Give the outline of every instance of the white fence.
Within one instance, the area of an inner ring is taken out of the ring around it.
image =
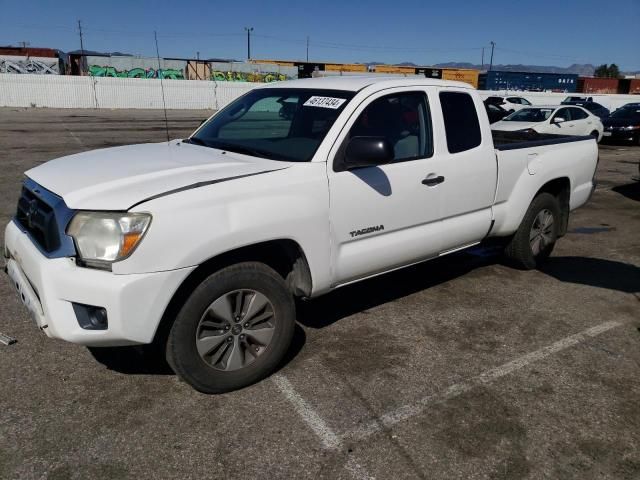
[[[96,108],[126,108],[155,109],[163,107],[161,86],[159,79],[149,79],[39,75],[0,74],[0,107]],[[229,82],[174,80],[163,80],[166,105],[168,109],[218,109],[259,84],[246,82]],[[597,102],[612,110],[626,103],[640,101],[640,95],[616,95],[578,94],[531,92],[480,91],[480,95],[485,98],[491,95],[503,95],[523,96],[536,105],[547,104],[558,104],[568,95],[582,95],[592,97]]]
[[[117,108],[154,109],[163,108],[162,91],[159,79],[113,78],[37,75],[0,74],[0,107],[94,108]],[[242,82],[228,82],[173,80],[162,80],[166,105],[167,109],[218,109],[244,93],[255,87],[256,83]]]

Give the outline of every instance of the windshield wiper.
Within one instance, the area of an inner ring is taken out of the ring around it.
[[[234,144],[217,142],[208,146],[218,149],[247,155],[254,156],[267,159],[276,159],[268,152],[263,151],[240,145]]]
[[[197,137],[191,137],[182,140],[183,143],[186,143],[199,145],[207,147],[211,147],[210,145],[203,140]]]

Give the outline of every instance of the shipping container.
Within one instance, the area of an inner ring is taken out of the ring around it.
[[[292,67],[296,66],[296,62],[291,61],[273,60],[255,60],[253,59],[248,61],[252,63],[272,64],[281,66]]]
[[[576,91],[577,85],[578,75],[572,74],[520,72],[502,71],[490,71],[479,75],[479,88],[483,90],[549,91],[556,92],[572,93]]]
[[[478,88],[479,71],[475,70],[465,69],[443,69],[442,78],[446,80],[453,80],[463,82],[469,84],[475,88]]]
[[[640,94],[640,79],[634,79],[629,78],[625,79],[621,79],[619,80],[617,93],[622,94]]]
[[[374,65],[374,73],[391,74],[398,74],[411,75],[415,74],[415,67],[404,66],[386,65]]]
[[[325,71],[349,72],[368,72],[367,64],[325,64]]]
[[[7,56],[41,57],[46,58],[59,58],[59,51],[55,49],[45,48],[17,47],[6,46],[4,47],[0,47],[0,55]]]
[[[583,93],[600,94],[607,94],[618,93],[618,79],[614,78],[581,77],[578,79],[577,92]]]

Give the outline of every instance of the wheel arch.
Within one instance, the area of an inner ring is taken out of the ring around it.
[[[301,247],[296,241],[289,239],[276,239],[240,247],[214,256],[200,264],[181,284],[173,295],[166,308],[154,335],[153,343],[163,343],[166,339],[174,319],[192,291],[208,276],[221,269],[237,263],[250,261],[263,263],[272,268],[281,275],[293,295],[299,297],[306,297],[311,295],[312,289],[312,278],[310,268],[305,254]]]
[[[565,235],[567,231],[570,207],[571,183],[569,177],[560,177],[549,181],[546,183],[537,191],[532,200],[542,193],[548,193],[554,196],[558,201],[561,215],[559,232],[558,236],[560,237]]]

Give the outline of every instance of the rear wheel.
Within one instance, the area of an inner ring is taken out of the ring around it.
[[[561,215],[557,198],[548,193],[542,193],[535,197],[526,213],[520,226],[505,249],[505,256],[516,267],[524,269],[533,269],[537,267],[549,257],[555,245],[558,235]]]
[[[197,390],[206,393],[222,393],[247,386],[267,376],[277,367],[289,348],[295,327],[295,309],[293,299],[282,278],[273,270],[264,264],[253,262],[245,262],[223,269],[210,275],[196,288],[178,314],[169,334],[167,349],[168,362],[180,377]]]
[[[599,138],[599,134],[598,131],[595,131],[595,130],[591,132],[590,135],[591,136],[595,138],[598,143],[599,139],[598,141]]]

